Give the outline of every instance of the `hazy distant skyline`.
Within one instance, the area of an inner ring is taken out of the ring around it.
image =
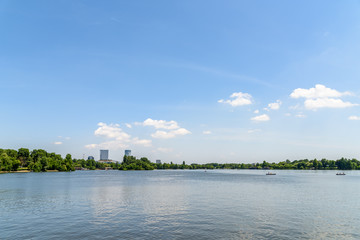
[[[121,160],[125,149],[131,149],[133,155],[163,162],[187,163],[224,162],[252,162],[293,160],[304,158],[360,158],[358,139],[360,129],[360,1],[97,1],[39,1],[0,0],[0,106],[2,110],[0,121],[0,148],[41,148],[64,155],[69,152],[77,159],[91,155],[99,159],[99,149],[109,149],[109,159]]]

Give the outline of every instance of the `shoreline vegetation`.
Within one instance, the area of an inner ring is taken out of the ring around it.
[[[31,151],[25,147],[18,150],[8,149],[0,149],[0,173],[10,173],[15,172],[19,173],[30,172],[55,172],[64,171],[87,170],[104,170],[108,169],[117,170],[128,170],[181,169],[253,169],[274,170],[278,169],[295,170],[360,170],[360,161],[356,159],[349,159],[343,158],[336,160],[323,159],[319,160],[315,159],[311,160],[307,159],[297,160],[292,161],[288,160],[276,163],[269,163],[265,161],[261,163],[226,163],[222,164],[218,163],[196,164],[197,163],[186,164],[184,160],[182,164],[166,163],[153,163],[145,157],[138,159],[133,156],[124,156],[122,163],[103,163],[93,160],[73,159],[69,153],[63,159],[60,154],[53,153],[49,153],[42,149],[35,149]]]

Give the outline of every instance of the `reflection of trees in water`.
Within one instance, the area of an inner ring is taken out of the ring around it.
[[[91,200],[93,216],[97,220],[93,223],[104,225],[117,223],[127,225],[131,222],[135,224],[139,227],[147,227],[151,226],[156,227],[157,224],[177,225],[181,220],[181,216],[185,215],[187,211],[187,206],[186,193],[183,185],[176,184],[176,185],[170,183],[167,178],[161,179],[155,177],[158,181],[154,181],[153,177],[145,178],[134,172],[126,172],[119,182],[119,171],[117,174],[108,177],[110,179],[102,178],[101,186],[92,188]],[[144,178],[139,180],[135,178]]]

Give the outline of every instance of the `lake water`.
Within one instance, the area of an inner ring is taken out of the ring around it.
[[[346,176],[336,176],[334,171],[275,171],[277,176],[266,176],[263,170],[190,170],[162,171],[79,171],[67,173],[24,173],[0,174],[0,239],[360,239],[360,171],[348,171]]]

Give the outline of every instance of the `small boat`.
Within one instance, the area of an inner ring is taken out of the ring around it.
[[[340,173],[339,171],[338,173],[335,174],[338,175],[346,175],[344,172]]]
[[[276,175],[276,173],[268,172],[267,171],[266,175]]]

